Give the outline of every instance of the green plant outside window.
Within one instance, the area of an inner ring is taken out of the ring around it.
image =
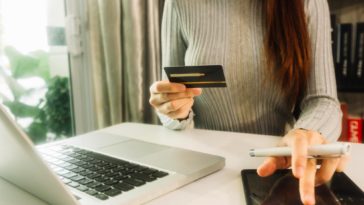
[[[5,54],[8,59],[10,74],[6,73],[4,68],[0,68],[1,74],[4,78],[13,96],[13,99],[8,99],[3,96],[3,103],[10,109],[16,120],[23,118],[31,118],[32,122],[27,127],[23,127],[24,131],[27,133],[34,143],[38,144],[46,141],[48,136],[52,136],[56,139],[64,137],[68,137],[72,135],[72,125],[70,97],[69,80],[67,77],[59,77],[61,76],[50,77],[50,70],[48,60],[48,53],[41,51],[33,52],[27,55],[20,53],[15,48],[9,47],[5,47]],[[33,77],[37,77],[41,79],[46,83],[43,89],[26,88],[19,83],[19,80]],[[34,95],[36,93],[40,93],[42,89],[46,93],[37,98],[37,102],[34,106],[24,102],[24,98]]]

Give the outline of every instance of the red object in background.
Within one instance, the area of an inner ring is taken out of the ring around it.
[[[338,140],[339,141],[348,141],[348,107],[347,103],[343,102],[340,105],[343,115],[342,120],[342,129],[341,134]]]
[[[363,129],[363,119],[360,117],[353,117],[349,116],[348,119],[348,141],[351,142],[362,143]]]

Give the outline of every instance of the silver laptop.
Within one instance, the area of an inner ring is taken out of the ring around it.
[[[35,148],[25,133],[21,131],[0,104],[0,177],[50,204],[68,205],[79,204],[141,204],[184,185],[223,168],[225,161],[222,157],[145,142],[125,137],[101,132],[94,132],[57,142],[39,146]]]

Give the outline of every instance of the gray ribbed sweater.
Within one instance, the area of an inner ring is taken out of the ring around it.
[[[223,64],[228,87],[220,88],[204,89],[202,95],[195,98],[193,109],[188,119],[184,121],[173,120],[161,114],[159,116],[164,126],[173,129],[184,129],[193,125],[197,128],[230,131],[277,135],[283,135],[290,128],[303,128],[318,131],[331,140],[336,140],[340,134],[341,128],[341,113],[337,95],[330,41],[330,23],[328,6],[326,0],[304,0],[313,52],[313,65],[307,90],[302,101],[298,102],[302,111],[298,119],[294,119],[292,112],[293,108],[288,105],[279,86],[268,77],[269,72],[264,61],[263,48],[264,29],[262,22],[263,15],[260,0],[166,0],[162,28],[162,34],[163,66]]]

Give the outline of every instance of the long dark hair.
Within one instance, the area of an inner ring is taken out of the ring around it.
[[[307,85],[307,81],[311,65],[311,49],[303,0],[263,0],[263,11],[266,15],[265,20],[266,29],[265,44],[265,51],[267,58],[268,66],[274,68],[274,77],[280,84],[288,100],[292,103],[298,98]]]

